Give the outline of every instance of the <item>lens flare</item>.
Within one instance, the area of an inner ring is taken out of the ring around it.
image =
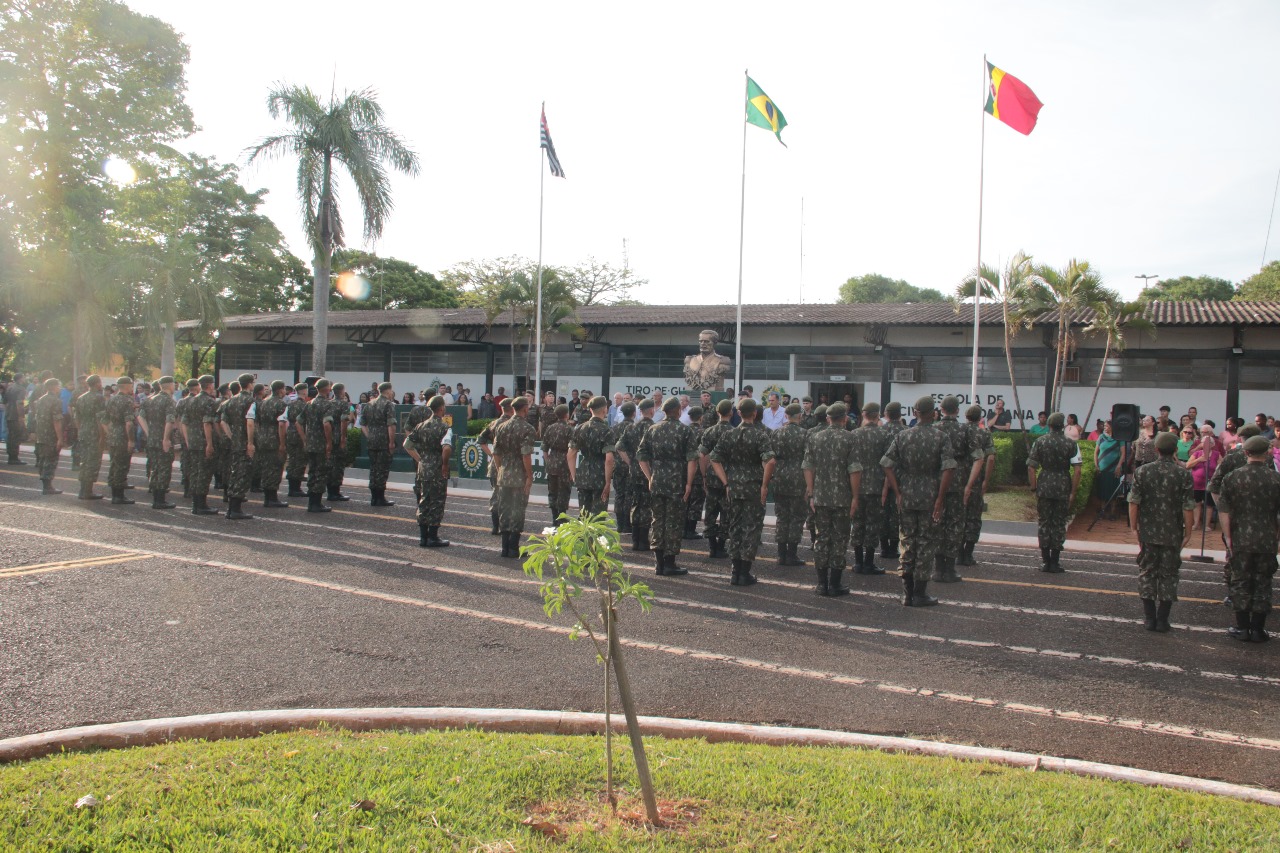
[[[120,186],[124,186],[134,183],[137,179],[136,170],[125,160],[115,157],[111,157],[103,162],[103,174],[114,183]]]
[[[368,299],[370,294],[370,285],[368,281],[357,273],[347,271],[338,275],[335,287],[339,294],[348,301],[362,301]]]

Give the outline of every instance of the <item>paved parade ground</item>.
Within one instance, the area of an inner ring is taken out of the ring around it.
[[[536,586],[512,560],[500,560],[483,496],[450,496],[441,534],[454,542],[450,549],[419,549],[410,494],[392,493],[396,508],[373,509],[364,486],[350,478],[344,490],[354,498],[326,515],[308,515],[302,500],[281,511],[246,505],[258,517],[241,522],[149,508],[138,488],[134,507],[79,501],[64,459],[56,485],[68,494],[41,498],[33,466],[0,468],[0,645],[0,738],[89,723],[233,710],[289,707],[454,706],[600,711],[602,679],[589,645],[565,638],[571,619],[545,617]],[[812,568],[777,568],[769,527],[753,588],[731,587],[728,560],[707,560],[705,539],[679,557],[688,577],[654,577],[650,555],[623,551],[626,562],[659,596],[652,615],[624,610],[622,628],[641,714],[805,726],[918,737],[1059,755],[1280,789],[1280,643],[1243,644],[1228,639],[1221,565],[1186,563],[1170,634],[1143,631],[1132,558],[1067,552],[1064,575],[1040,574],[1036,549],[981,545],[963,583],[929,587],[944,603],[932,609],[903,608],[896,576],[846,576],[854,594],[836,600],[812,595]],[[529,528],[539,531],[548,521],[546,506],[531,506]]]

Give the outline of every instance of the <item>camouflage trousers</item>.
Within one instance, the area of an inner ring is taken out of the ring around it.
[[[420,467],[415,480],[416,487],[415,491],[419,496],[417,502],[417,521],[420,526],[438,526],[442,523],[447,495],[448,480],[437,476],[425,475]]]
[[[985,499],[979,484],[973,488],[969,501],[964,505],[964,541],[970,543],[976,543],[980,538]]]
[[[214,455],[210,461],[215,482],[222,483],[221,487],[225,489],[229,470],[229,453],[230,449],[228,440],[222,436],[219,430],[215,428],[214,433]]]
[[[369,464],[370,464],[368,482],[369,490],[381,490],[385,489],[391,466],[391,452],[387,449],[376,449],[370,448],[368,452]]]
[[[695,527],[697,523],[702,517],[706,499],[706,493],[702,482],[699,478],[692,484],[686,508],[686,526]]]
[[[78,443],[79,447],[80,468],[78,474],[81,490],[90,490],[99,477],[102,463],[103,450],[97,438],[82,437]]]
[[[1137,558],[1137,564],[1139,568],[1138,583],[1141,598],[1159,601],[1176,601],[1181,561],[1181,545],[1160,545],[1143,542]]]
[[[593,515],[608,511],[607,501],[601,500],[602,489],[585,489],[579,488],[578,491],[579,510],[580,514]]]
[[[331,491],[340,491],[345,477],[346,459],[346,448],[342,446],[336,446],[332,449],[327,472],[328,476],[327,484]]]
[[[243,446],[233,446],[229,451],[229,457],[228,476],[226,482],[226,490],[228,499],[235,499],[242,500],[247,497],[249,491],[252,472],[252,461]]]
[[[39,478],[43,480],[50,480],[54,478],[59,459],[59,455],[56,449],[56,444],[48,443],[37,443],[35,447],[36,465]]]
[[[813,509],[813,518],[817,534],[814,546],[814,561],[815,567],[827,570],[842,570],[846,564],[846,554],[849,543],[851,520],[848,508],[841,506],[832,507],[818,506]]]
[[[884,507],[884,523],[882,537],[892,542],[897,542],[900,538],[900,511],[894,494],[890,492]]]
[[[497,511],[499,518],[499,530],[503,533],[516,533],[523,532],[528,501],[528,497],[522,485],[515,487],[500,487],[496,490],[498,495],[497,506]]]
[[[761,541],[765,511],[765,507],[760,500],[758,485],[754,484],[736,488],[728,502],[728,526],[729,550],[731,559],[750,562],[754,560]],[[738,494],[745,494],[744,498],[739,498]]]
[[[965,511],[962,491],[951,490],[944,493],[943,510],[940,526],[941,540],[939,546],[939,555],[952,559],[958,556],[963,539],[965,524]]]
[[[1068,520],[1069,502],[1067,498],[1037,498],[1038,526],[1039,547],[1054,550],[1062,550],[1064,545]]]
[[[161,491],[168,491],[171,485],[174,455],[172,451],[165,452],[162,445],[147,445],[148,470],[148,484],[150,492]]]
[[[206,497],[209,491],[213,470],[213,460],[206,457],[206,447],[200,443],[188,448],[186,453],[188,468],[188,476],[190,493],[194,497]]]
[[[940,524],[935,523],[932,518],[932,509],[918,510],[899,508],[900,553],[899,560],[900,573],[904,576],[916,575],[919,568],[919,576],[927,579],[933,570],[934,562],[942,543],[943,535]]]
[[[633,530],[648,535],[652,521],[651,496],[646,478],[638,475],[629,478],[629,485],[631,489],[631,521]]]
[[[672,554],[680,553],[686,518],[686,505],[682,495],[672,495],[650,494],[653,519],[653,524],[651,545],[653,549]]]
[[[286,475],[289,479],[300,480],[304,477],[308,463],[308,455],[303,444],[299,441],[287,441]]]
[[[324,450],[313,451],[308,454],[308,468],[307,491],[309,495],[325,493],[329,478],[328,465],[328,458]]]
[[[860,494],[857,511],[851,520],[850,543],[854,548],[873,549],[878,547],[883,537],[885,507],[881,502],[881,493],[878,491],[871,494]]]
[[[277,491],[281,482],[283,461],[278,449],[257,448],[255,452],[254,465],[261,486],[264,491]]]
[[[1270,612],[1272,601],[1272,580],[1277,570],[1277,555],[1273,552],[1254,553],[1234,551],[1228,560],[1226,570],[1229,593],[1233,609],[1237,611],[1260,613]]]
[[[629,466],[615,461],[612,482],[612,489],[614,496],[614,514],[618,520],[626,519],[630,521],[631,497],[629,485]],[[580,489],[579,494],[580,503],[582,503],[582,492]]]
[[[129,440],[120,443],[108,445],[109,458],[108,485],[112,490],[123,489],[126,484],[132,458]]]
[[[724,536],[728,518],[727,513],[727,498],[724,489],[711,489],[706,491],[704,516],[705,534],[707,538],[717,538]]]
[[[553,524],[557,524],[561,514],[568,514],[570,501],[572,484],[567,471],[553,475],[549,474],[547,478],[547,488],[548,504]]]
[[[498,513],[499,492],[497,484],[497,477],[496,468],[491,464],[491,469],[489,473],[489,479],[491,487],[491,493],[489,501],[489,508],[491,513]]]
[[[809,507],[803,494],[782,494],[774,492],[774,505],[776,520],[775,530],[777,543],[780,548],[785,545],[799,545],[802,540],[804,525],[807,518]]]
[[[6,445],[9,460],[13,461],[19,458],[20,443],[25,436],[24,424],[20,418],[15,415],[10,417],[6,412],[6,428],[7,432]]]

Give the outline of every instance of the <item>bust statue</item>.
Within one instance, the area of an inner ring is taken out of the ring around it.
[[[723,391],[724,381],[732,367],[732,360],[716,352],[715,348],[720,336],[714,330],[703,330],[698,335],[699,354],[685,357],[684,374],[686,390],[696,393],[704,391]]]

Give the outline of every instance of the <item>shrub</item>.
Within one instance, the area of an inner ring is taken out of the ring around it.
[[[361,455],[364,443],[364,436],[360,428],[356,427],[349,427],[347,431],[347,441],[345,459],[345,463],[348,468],[355,464],[355,460]]]
[[[480,419],[472,419],[467,422],[467,435],[472,436],[478,436],[493,419],[486,418]]]

